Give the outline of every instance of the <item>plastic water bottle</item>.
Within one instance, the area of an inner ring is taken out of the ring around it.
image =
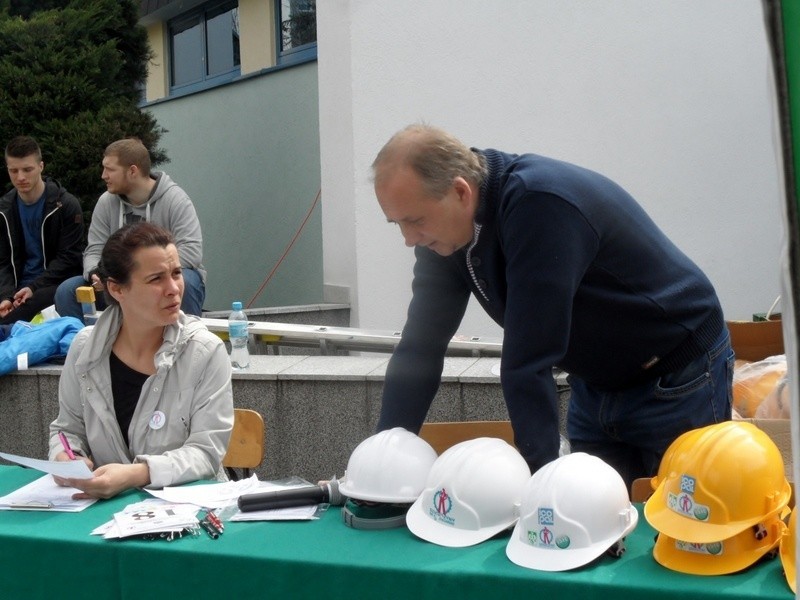
[[[248,327],[247,317],[243,311],[242,303],[239,301],[232,302],[232,311],[228,318],[228,327],[231,350],[230,357],[233,370],[239,370],[248,368],[250,360],[248,346]]]

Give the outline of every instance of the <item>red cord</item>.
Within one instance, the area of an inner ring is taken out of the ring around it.
[[[262,292],[265,287],[271,279],[295,243],[315,208],[321,196],[321,189],[318,191],[312,204],[300,226],[292,238],[281,256],[276,263],[255,294],[247,303],[245,308],[249,308]]]

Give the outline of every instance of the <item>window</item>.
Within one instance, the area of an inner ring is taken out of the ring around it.
[[[283,64],[316,58],[317,47],[316,20],[316,0],[276,0],[278,32],[278,63]]]
[[[169,23],[170,57],[170,88],[172,93],[181,93],[193,91],[231,80],[240,74],[239,26],[238,1],[215,2],[204,5],[199,9],[182,15]]]

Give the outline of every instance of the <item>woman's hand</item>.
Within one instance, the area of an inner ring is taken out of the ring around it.
[[[81,492],[73,495],[73,499],[87,499],[91,498],[108,499],[128,489],[145,486],[150,483],[149,469],[147,463],[125,464],[118,464],[114,463],[101,466],[95,470],[91,479],[76,479],[72,478],[62,479],[59,485],[65,485],[79,489]]]
[[[66,487],[73,487],[68,482],[68,480],[61,477],[53,476],[55,481],[59,486]],[[92,460],[86,457],[81,456],[77,456],[75,460],[81,460],[86,463],[90,471],[94,471],[94,465]],[[55,461],[72,461],[66,453],[66,452],[61,452],[55,456]]]

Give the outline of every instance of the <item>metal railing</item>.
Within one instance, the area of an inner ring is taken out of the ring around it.
[[[339,350],[391,353],[400,341],[401,333],[397,331],[361,329],[357,328],[282,323],[263,321],[248,321],[248,331],[258,342],[271,346],[278,354],[280,346],[319,348],[322,355],[335,355]],[[447,356],[501,356],[502,339],[476,336],[465,336],[457,335],[448,343]],[[203,321],[210,331],[227,340],[228,323],[226,319],[203,317]]]

